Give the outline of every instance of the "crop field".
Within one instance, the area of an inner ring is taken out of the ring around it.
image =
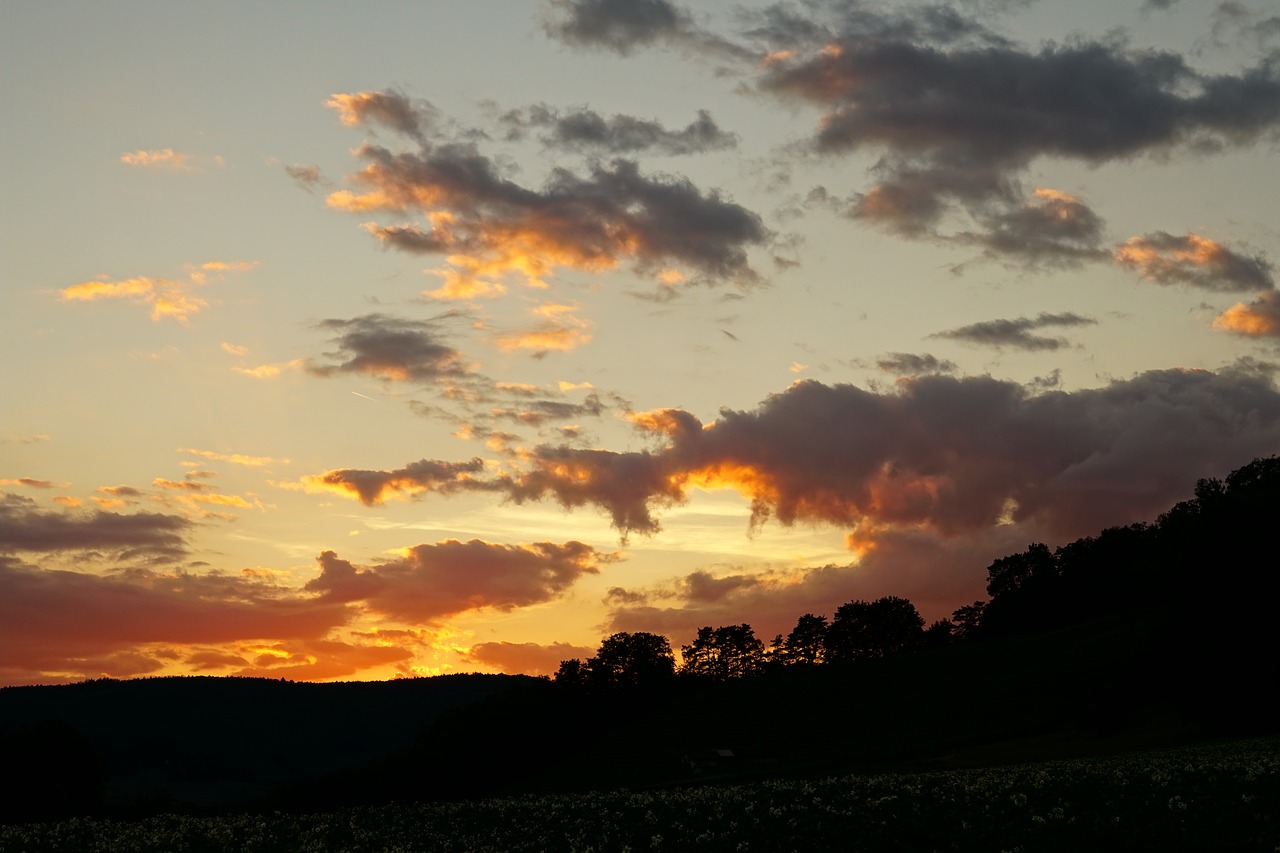
[[[130,822],[89,819],[0,827],[0,851],[436,851],[452,853],[491,851],[810,851],[828,849],[879,851],[1078,851],[1090,849],[1182,851],[1280,851],[1280,739],[1269,739],[1121,757],[958,771],[862,775],[816,780],[778,780],[743,785],[526,797],[466,803],[401,804],[308,815],[245,815],[210,818],[165,816]]]

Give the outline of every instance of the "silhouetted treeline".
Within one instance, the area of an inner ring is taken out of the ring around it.
[[[1259,458],[1222,479],[1201,479],[1191,499],[1178,503],[1154,522],[1110,528],[1054,549],[1036,542],[1022,552],[997,559],[988,567],[988,600],[975,601],[927,627],[911,601],[893,596],[848,602],[836,608],[832,619],[806,612],[786,636],[778,635],[766,649],[749,624],[700,628],[692,642],[683,646],[678,667],[667,638],[642,632],[614,634],[605,640],[594,658],[563,661],[555,677],[556,684],[579,689],[610,689],[657,683],[678,676],[718,681],[761,674],[781,667],[856,662],[939,646],[1032,635],[1115,618],[1139,619],[1153,614],[1189,670],[1215,684],[1235,678],[1232,696],[1255,687],[1257,696],[1270,695],[1280,681],[1280,663],[1275,655],[1256,659],[1254,649],[1274,649],[1270,590],[1280,561],[1276,532],[1280,523],[1280,457]],[[1247,722],[1264,712],[1259,707],[1214,709],[1214,699],[1206,696],[1202,711]]]

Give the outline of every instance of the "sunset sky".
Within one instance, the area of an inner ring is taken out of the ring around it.
[[[1,37],[0,215],[0,685],[191,673],[333,681],[474,671],[548,674],[616,631],[655,631],[686,645],[700,626],[750,622],[763,640],[858,597],[907,596],[930,622],[982,596],[990,561],[1041,540],[1053,547],[1113,525],[1152,520],[1206,478],[1280,450],[1280,301],[1273,262],[1280,253],[1280,2],[969,0],[948,6],[887,3],[678,4],[667,0],[183,4],[6,2]]]

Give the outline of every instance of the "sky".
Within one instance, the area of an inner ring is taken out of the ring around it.
[[[749,622],[763,641],[854,599],[906,596],[930,623],[985,595],[986,569],[996,557],[1154,518],[1208,478],[1280,450],[1280,302],[1274,264],[1280,248],[1280,3],[1205,0],[699,3],[658,0],[184,4],[6,2],[0,41],[0,191],[0,685],[184,674],[357,681],[475,671],[547,675],[618,630],[663,633],[677,650],[702,627]]]

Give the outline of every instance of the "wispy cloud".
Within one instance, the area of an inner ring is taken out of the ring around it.
[[[140,149],[122,154],[119,158],[120,162],[130,166],[182,170],[188,170],[192,168],[191,155],[178,152],[171,148],[162,149]]]
[[[289,460],[285,459],[276,459],[265,456],[254,456],[232,453],[223,453],[208,450],[189,448],[178,448],[176,452],[192,455],[215,461],[220,461],[248,467],[264,467],[276,464],[288,464]]]
[[[586,108],[562,111],[544,104],[522,110],[513,110],[503,114],[499,119],[509,138],[521,138],[528,129],[539,129],[545,131],[540,138],[543,144],[552,148],[601,154],[622,155],[644,152],[669,156],[690,155],[736,147],[738,140],[737,135],[721,129],[707,110],[700,110],[695,120],[680,130],[670,130],[658,121],[618,113],[607,118],[593,110]]]
[[[1097,324],[1096,320],[1069,312],[1057,314],[1042,313],[1034,318],[1000,319],[980,322],[933,334],[931,337],[955,340],[979,345],[999,348],[1008,347],[1029,351],[1052,351],[1071,345],[1066,339],[1033,334],[1035,330],[1058,327],[1077,327]]]
[[[190,316],[208,307],[209,302],[194,293],[194,289],[208,283],[211,273],[241,272],[253,269],[258,262],[214,262],[188,267],[187,279],[152,278],[143,276],[115,281],[105,278],[87,281],[62,289],[58,296],[63,302],[92,301],[107,299],[126,299],[135,303],[150,306],[150,318],[155,321],[170,317],[184,325],[188,325]]]

